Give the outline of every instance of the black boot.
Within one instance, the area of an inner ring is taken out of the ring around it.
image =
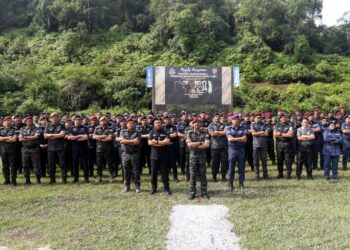
[[[37,177],[36,182],[39,186],[41,183],[41,178],[39,177]]]
[[[242,189],[244,188],[244,186],[243,182],[240,182],[239,184],[239,188]]]
[[[234,190],[233,182],[230,182],[229,184],[229,188],[232,193]]]

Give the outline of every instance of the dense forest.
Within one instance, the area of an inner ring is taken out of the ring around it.
[[[192,65],[241,66],[242,86],[233,91],[234,109],[240,108],[256,110],[283,108],[290,110],[297,108],[309,109],[315,106],[326,109],[350,103],[350,13],[345,13],[336,26],[328,27],[321,25],[322,0],[135,0],[0,0],[0,114],[19,113],[33,113],[45,111],[78,111],[95,112],[99,110],[149,109],[151,101],[151,92],[145,88],[145,65]],[[251,88],[249,83],[260,83],[257,87]]]

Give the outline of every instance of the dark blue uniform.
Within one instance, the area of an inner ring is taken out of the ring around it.
[[[232,185],[234,180],[235,174],[235,169],[237,163],[238,165],[239,181],[242,185],[245,179],[245,149],[246,143],[244,142],[228,142],[228,162],[229,170],[228,168],[229,181],[230,185]],[[228,141],[230,137],[238,138],[241,137],[246,136],[246,128],[243,126],[234,127],[231,125],[226,128],[226,134]]]

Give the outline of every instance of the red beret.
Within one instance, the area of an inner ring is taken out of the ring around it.
[[[4,118],[4,122],[6,120],[11,120],[13,119],[9,116],[5,116]]]
[[[97,120],[97,117],[94,115],[92,115],[92,117],[91,115],[89,119],[92,120]]]
[[[192,124],[199,123],[201,121],[198,119],[193,119],[192,122]]]

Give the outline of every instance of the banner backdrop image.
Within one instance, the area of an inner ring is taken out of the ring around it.
[[[155,97],[156,105],[177,104],[208,104],[231,105],[232,77],[232,69],[229,67],[155,67]]]

